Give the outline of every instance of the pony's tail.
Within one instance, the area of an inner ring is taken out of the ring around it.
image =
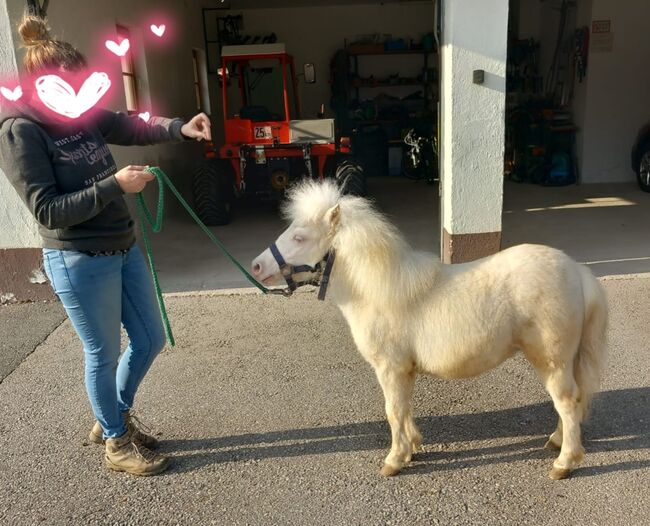
[[[606,294],[601,284],[587,267],[580,266],[580,270],[584,300],[584,322],[580,343],[574,364],[574,373],[580,392],[580,404],[582,408],[582,420],[586,419],[591,399],[598,390],[601,378],[607,360],[607,342],[608,308]]]

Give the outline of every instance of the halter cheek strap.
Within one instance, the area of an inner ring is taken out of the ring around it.
[[[318,297],[319,300],[324,300],[327,290],[331,273],[333,268],[335,257],[335,253],[333,249],[328,252],[323,260],[313,267],[306,265],[292,265],[288,264],[277,247],[275,242],[269,248],[287,284],[287,289],[276,292],[288,296],[292,295],[298,287],[305,285],[312,285],[320,287]],[[293,275],[307,272],[318,274],[315,278],[308,280],[297,282],[293,279]],[[269,292],[274,292],[275,289]]]
[[[320,286],[318,296],[318,300],[323,301],[326,295],[331,273],[334,265],[336,255],[334,249],[331,249],[327,256],[327,258],[324,270],[320,280]]]
[[[269,248],[276,261],[283,276],[289,288],[292,292],[296,290],[297,286],[292,276],[294,269],[286,263],[275,242]]]

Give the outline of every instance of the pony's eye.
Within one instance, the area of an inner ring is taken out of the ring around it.
[[[303,237],[299,235],[295,235],[293,238],[294,241],[298,243],[300,243],[304,242],[304,237]]]

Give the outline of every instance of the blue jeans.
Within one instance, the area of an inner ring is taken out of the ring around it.
[[[150,273],[139,248],[135,246],[123,255],[91,257],[80,252],[43,249],[44,268],[55,292],[60,299],[84,347],[85,361],[85,385],[94,414],[104,430],[104,438],[115,438],[123,435],[126,431],[122,414],[132,407],[137,389],[156,356],[165,345],[165,336]],[[130,343],[120,359],[122,324],[127,332]]]

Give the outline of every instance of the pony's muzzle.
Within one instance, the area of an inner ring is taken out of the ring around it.
[[[278,266],[268,249],[253,260],[251,264],[251,272],[256,279],[266,284],[275,284],[276,281],[282,283],[282,277]],[[270,283],[272,280],[274,283]]]

